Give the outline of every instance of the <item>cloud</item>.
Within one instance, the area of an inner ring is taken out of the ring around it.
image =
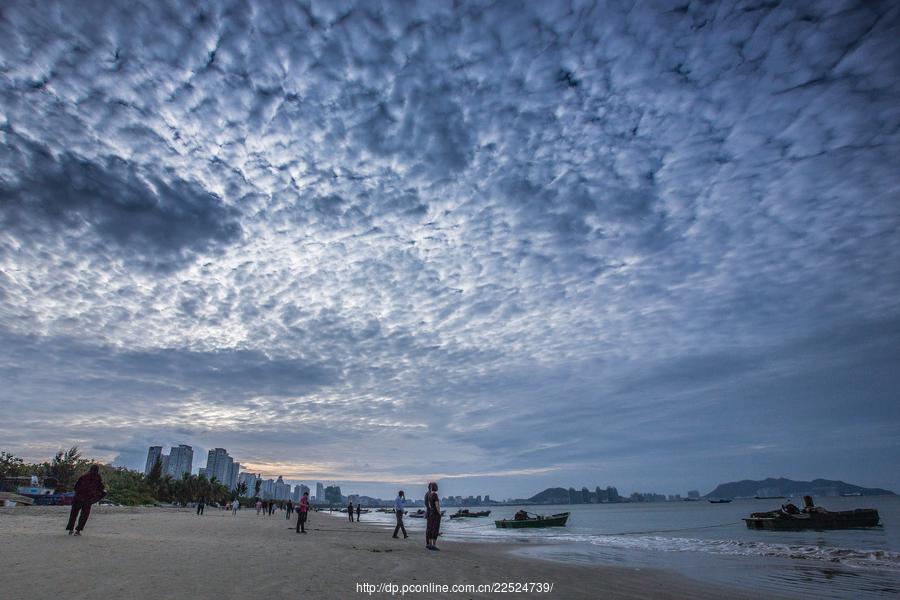
[[[528,495],[534,483],[591,484],[580,476],[639,486],[701,486],[790,463],[812,478],[849,456],[877,458],[863,483],[899,486],[880,477],[900,450],[885,432],[896,426],[890,363],[900,305],[898,70],[898,8],[887,2],[784,6],[644,4],[625,10],[612,3],[470,3],[453,9],[433,3],[227,3],[191,8],[160,2],[6,7],[0,27],[0,225],[0,331],[6,344],[0,420],[25,424],[2,437],[24,452],[37,437],[91,443],[109,458],[150,442],[224,446],[244,462],[329,478],[362,479],[353,456],[362,456],[385,481],[444,474],[458,491],[488,482],[514,495]],[[798,458],[801,442],[843,432],[844,443]]]
[[[49,235],[58,234],[69,245],[85,244],[87,250],[125,260],[141,268],[166,271],[181,267],[197,253],[211,250],[217,246],[234,242],[241,235],[236,211],[195,183],[177,179],[169,181],[159,175],[145,180],[124,160],[114,157],[99,164],[67,155],[54,157],[44,148],[36,147],[20,139],[18,149],[24,150],[18,179],[0,186],[0,224],[16,237],[40,242]]]

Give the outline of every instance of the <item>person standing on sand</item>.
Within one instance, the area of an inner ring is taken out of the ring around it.
[[[441,512],[439,498],[437,493],[438,487],[437,482],[430,482],[428,485],[428,491],[425,496],[426,524],[426,548],[435,551],[439,550],[436,545],[437,539],[439,535],[441,516]]]
[[[256,511],[257,517],[259,516],[262,510],[263,505],[261,500],[257,499],[256,506]]]
[[[75,492],[66,529],[71,536],[74,530],[74,535],[81,535],[90,514],[92,505],[105,497],[107,493],[99,472],[99,467],[93,463],[87,473],[81,476],[77,481],[74,487]],[[78,518],[77,528],[75,523]]]
[[[361,503],[358,503],[356,507],[356,519],[357,523],[360,522],[361,518]]]
[[[205,502],[203,498],[202,497],[198,500],[197,505],[197,510],[196,514],[199,516],[202,516],[204,511],[205,506]]]
[[[398,538],[398,531],[402,530],[404,539],[409,538],[405,528],[403,520],[405,495],[403,490],[399,490],[398,496],[395,500],[394,509],[396,517],[396,526],[392,537],[396,539]]]
[[[349,520],[350,522],[354,522],[354,520],[353,513],[354,509],[352,501],[350,501],[347,508],[348,512]]]
[[[239,509],[240,505],[238,499],[234,499],[232,502],[232,516],[236,516],[237,512]]]
[[[294,509],[294,507],[293,503],[290,499],[287,504],[286,513],[286,520],[289,520]]]
[[[308,517],[309,505],[309,492],[304,492],[298,506],[297,532],[306,534],[305,527],[305,523]]]

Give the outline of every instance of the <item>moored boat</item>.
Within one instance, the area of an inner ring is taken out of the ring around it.
[[[710,498],[709,503],[717,504],[728,503],[732,502],[732,499],[711,499]]]
[[[477,511],[473,512],[466,509],[460,509],[455,513],[450,515],[451,519],[461,518],[478,517],[486,517],[490,516],[491,512],[490,510],[484,511]]]
[[[565,526],[570,513],[566,512],[548,516],[538,515],[534,515],[521,519],[512,519],[496,520],[495,524],[497,528],[531,528],[560,527]]]
[[[860,509],[841,511],[829,511],[819,508],[813,511],[792,514],[784,510],[752,513],[750,518],[743,519],[749,529],[772,530],[801,530],[805,529],[820,530],[865,528],[879,526],[880,518],[878,511],[874,509]]]
[[[407,517],[414,518],[420,518],[424,519],[426,516],[424,509],[420,509],[415,512],[409,513],[408,512]],[[443,510],[441,512],[441,516],[444,516],[447,511]]]

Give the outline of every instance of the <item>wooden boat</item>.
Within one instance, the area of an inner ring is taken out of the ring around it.
[[[752,513],[750,518],[743,519],[749,529],[773,530],[802,530],[806,529],[819,530],[844,529],[875,527],[879,525],[880,519],[878,511],[874,509],[859,509],[843,511],[829,511],[819,508],[811,511],[794,514],[790,514],[782,510]]]
[[[33,498],[23,495],[11,492],[0,491],[0,506],[8,506],[13,507],[19,505],[24,506],[28,506],[32,505],[34,501]]]
[[[420,509],[415,512],[406,514],[406,516],[412,518],[420,518],[424,519],[426,516],[424,509]],[[441,512],[441,516],[444,516],[447,511],[443,510]]]
[[[513,519],[496,520],[495,524],[497,528],[531,528],[560,527],[565,526],[570,513],[566,512],[549,516],[537,515],[532,516],[526,519],[517,520]]]
[[[455,513],[450,515],[450,519],[476,517],[487,517],[491,514],[491,510],[484,511],[480,511],[472,512],[467,509],[460,509]]]
[[[732,499],[710,499],[709,502],[715,504],[728,503],[732,502]]]

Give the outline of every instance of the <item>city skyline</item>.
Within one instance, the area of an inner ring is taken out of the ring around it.
[[[148,447],[168,442],[193,446],[194,466],[220,447],[247,469],[300,481],[358,482],[362,490],[441,482],[441,494],[516,497],[548,487],[613,482],[621,489],[682,493],[738,478],[836,479],[900,490],[900,235],[900,50],[896,6],[889,2],[743,3],[440,2],[278,3],[254,11],[230,0],[200,5],[165,0],[136,4],[11,2],[0,20],[0,434],[5,450],[37,460],[74,445],[93,457],[143,471]],[[208,467],[233,481],[235,466],[225,456]]]

